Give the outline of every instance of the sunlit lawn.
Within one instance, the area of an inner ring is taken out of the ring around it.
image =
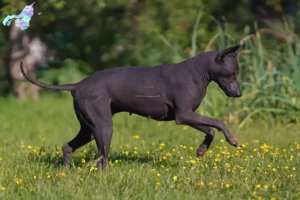
[[[74,114],[71,98],[65,99],[47,97],[36,103],[20,103],[15,100],[0,100],[0,199],[300,199],[300,125],[284,124],[269,125],[256,122],[242,129],[238,129],[236,125],[229,125],[230,129],[243,145],[239,150],[232,147],[224,140],[223,135],[218,132],[211,148],[204,158],[196,160],[196,150],[204,138],[204,134],[186,126],[178,126],[172,122],[164,123],[126,114],[120,114],[114,117],[114,132],[111,152],[109,170],[103,173],[96,170],[95,163],[96,148],[94,142],[78,150],[74,155],[71,170],[63,171],[61,167],[62,159],[61,146],[73,138],[77,133],[79,126]]]

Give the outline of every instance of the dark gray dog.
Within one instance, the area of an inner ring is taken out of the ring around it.
[[[96,72],[90,76],[75,84],[57,85],[48,85],[32,79],[27,76],[24,70],[22,61],[20,66],[22,72],[26,79],[37,86],[49,89],[71,91],[73,98],[74,106],[76,114],[81,126],[79,133],[75,138],[62,147],[64,162],[66,166],[69,166],[72,153],[95,138],[98,150],[98,156],[100,159],[97,163],[97,167],[104,169],[108,163],[108,156],[113,130],[112,116],[117,113],[122,112],[127,112],[161,121],[168,121],[175,120],[176,124],[181,125],[188,125],[205,133],[206,137],[197,150],[197,156],[203,156],[210,146],[215,134],[212,128],[216,128],[223,133],[227,141],[233,146],[238,147],[239,143],[222,121],[198,115],[194,112],[199,106],[206,93],[206,88],[211,81],[215,81],[228,97],[241,97],[241,92],[237,80],[239,69],[236,56],[245,46],[239,44],[235,46],[221,51],[212,51],[201,54],[186,60],[180,63],[163,65],[149,68],[129,67],[120,67]]]

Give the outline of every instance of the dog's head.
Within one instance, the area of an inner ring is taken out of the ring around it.
[[[237,81],[237,78],[239,70],[239,66],[237,60],[237,56],[240,51],[244,49],[244,44],[238,44],[238,45],[223,50],[218,52],[215,57],[214,60],[214,65],[210,74],[213,81],[214,80],[228,97],[240,97],[242,94],[239,85]]]

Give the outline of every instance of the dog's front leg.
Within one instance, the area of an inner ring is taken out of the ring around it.
[[[223,133],[227,141],[233,146],[238,147],[239,145],[239,143],[235,138],[230,132],[223,122],[218,120],[207,117],[202,116],[195,113],[191,111],[177,111],[176,114],[176,124],[181,125],[188,125],[192,127],[205,126],[216,128]]]
[[[214,138],[215,134],[214,130],[212,128],[204,126],[191,126],[194,128],[201,131],[206,134],[205,138],[202,143],[203,144],[200,144],[199,148],[198,148],[196,153],[197,157],[203,157],[209,148]]]

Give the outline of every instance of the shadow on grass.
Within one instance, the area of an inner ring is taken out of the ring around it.
[[[130,153],[127,155],[117,152],[112,152],[109,157],[109,162],[113,163],[120,162],[130,164],[134,163],[147,164],[152,165],[153,167],[162,165],[178,166],[178,160],[173,159],[173,163],[169,160],[160,160],[157,156],[153,155],[143,155]],[[41,152],[37,153],[30,153],[26,160],[30,162],[34,162],[41,163],[53,166],[51,167],[59,168],[63,167],[63,159],[62,152]],[[96,151],[92,150],[88,150],[83,154],[82,152],[74,153],[72,157],[71,164],[71,168],[85,167],[86,163],[91,163],[96,162],[97,158],[96,155]]]

